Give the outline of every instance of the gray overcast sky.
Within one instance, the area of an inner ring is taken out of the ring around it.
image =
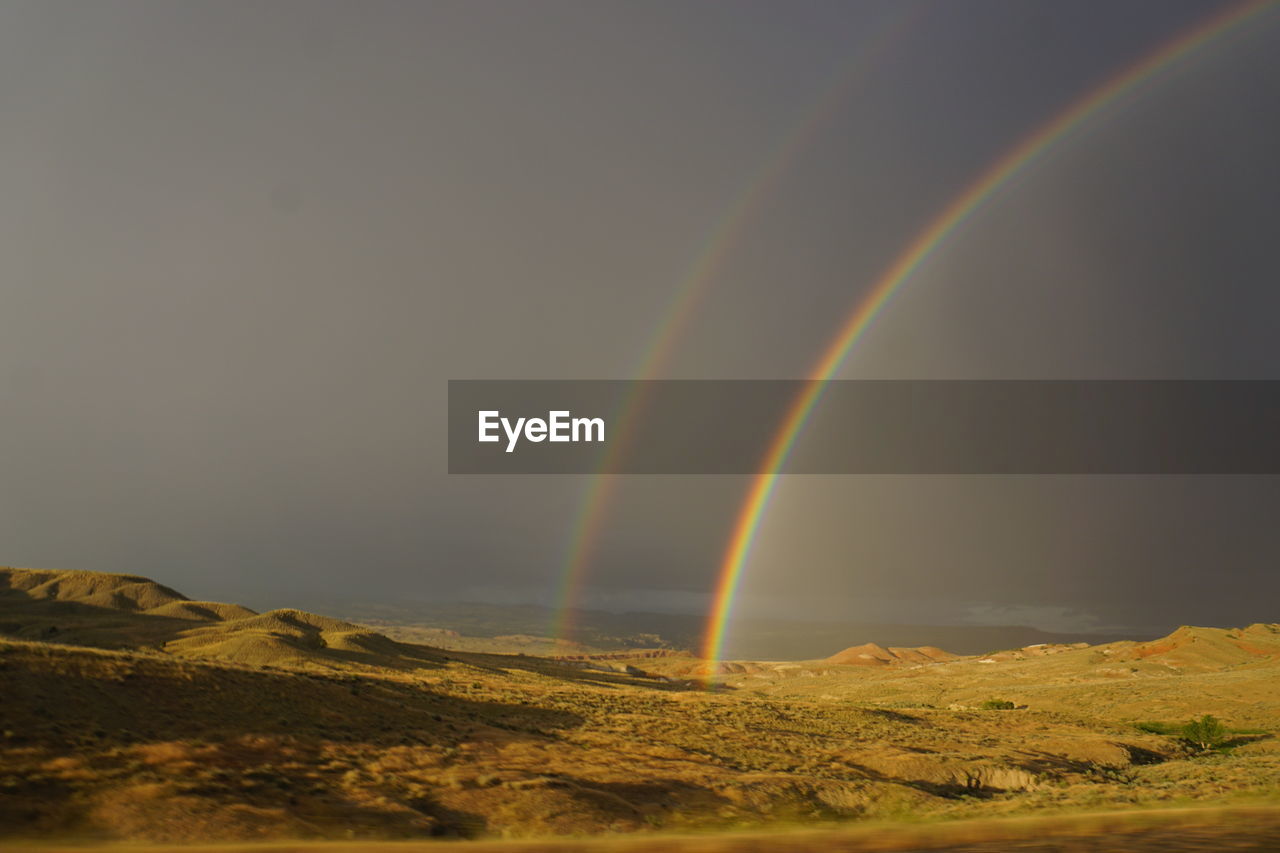
[[[364,2],[37,2],[0,2],[0,535],[4,564],[143,572],[198,597],[282,604],[293,598],[546,600],[554,587],[584,483],[579,478],[450,478],[445,472],[444,389],[447,378],[627,378],[708,236],[869,35],[900,16],[908,22],[749,216],[673,356],[669,377],[760,378],[802,376],[858,297],[913,233],[1004,149],[1076,97],[1224,4],[1167,0],[1078,3],[975,0],[960,3]],[[900,292],[843,369],[846,377],[1280,377],[1276,236],[1280,189],[1280,14],[1270,11],[1090,124],[986,207]],[[1019,621],[1056,629],[1276,620],[1279,483],[1263,478],[791,478],[777,495],[746,577],[743,610],[909,621]],[[623,488],[592,566],[585,602],[620,607],[699,607],[746,483],[742,478],[633,478]]]

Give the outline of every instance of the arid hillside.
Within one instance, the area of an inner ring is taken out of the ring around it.
[[[886,649],[872,643],[867,643],[848,648],[826,659],[827,663],[866,666],[874,666],[935,663],[955,659],[960,656],[951,654],[935,647],[927,646],[915,648],[893,647]]]
[[[729,662],[713,689],[680,675],[700,663],[670,650],[570,661],[449,651],[397,641],[355,624],[291,609],[255,614],[234,606],[192,602],[144,577],[2,570],[0,588],[0,838],[16,840],[197,842],[285,839],[496,838],[836,826],[870,820],[992,818],[1045,812],[1266,801],[1277,796],[1280,754],[1272,734],[1280,724],[1280,626],[1182,630],[1158,641],[1083,648],[1028,648],[985,657],[956,657],[934,650],[880,649],[893,660],[872,666],[857,662],[880,647],[856,647],[853,662]],[[1180,723],[1206,712],[1220,717],[1228,728],[1213,750],[1194,749],[1177,734]]]
[[[261,614],[235,604],[192,601],[173,590],[142,577],[99,573],[0,568],[0,632],[10,637],[110,649],[154,649],[176,656],[230,661],[254,665],[324,665],[357,664],[384,667],[411,666],[425,654],[422,647],[398,643],[363,626],[298,610],[276,610]]]
[[[192,601],[176,591],[141,576],[92,572],[0,568],[0,633],[11,637],[110,648],[156,647],[186,629],[203,624],[256,616],[253,610],[234,604]]]
[[[1212,713],[1248,727],[1274,727],[1280,719],[1280,624],[1258,624],[1238,629],[1183,627],[1168,636],[1145,643],[1122,642],[1100,645],[1035,646],[978,656],[911,662],[862,658],[866,645],[822,661],[761,664],[730,662],[721,665],[723,683],[738,690],[782,698],[847,701],[887,708],[975,708],[992,699],[1002,699],[1032,709],[1070,713],[1092,713],[1127,721],[1184,719],[1197,714]],[[697,662],[655,661],[648,666],[658,672],[691,670]]]

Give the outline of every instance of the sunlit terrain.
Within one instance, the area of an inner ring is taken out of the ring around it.
[[[232,605],[192,601],[143,577],[4,569],[0,600],[2,708],[0,829],[10,841],[248,842],[285,840],[524,839],[588,836],[610,848],[636,833],[692,850],[791,849],[892,849],[973,841],[987,832],[1034,850],[1046,832],[1091,837],[1116,824],[1138,850],[1203,836],[1228,840],[1274,838],[1276,814],[1259,806],[1277,797],[1280,749],[1272,735],[1280,719],[1280,625],[1183,629],[1153,642],[1029,647],[976,656],[864,644],[813,662],[724,662],[711,690],[696,676],[702,663],[686,654],[633,651],[572,660],[453,651],[399,642],[352,623],[291,609],[260,614]],[[1196,748],[1182,735],[1181,723],[1206,713],[1222,718],[1224,728],[1209,748]],[[1051,830],[1020,823],[953,824],[957,820],[1022,817],[1052,815]],[[1247,820],[1218,818],[1194,808],[1251,805]],[[1113,819],[1063,817],[1111,810],[1157,810]],[[705,837],[707,831],[765,835]],[[890,833],[883,821],[909,822]]]

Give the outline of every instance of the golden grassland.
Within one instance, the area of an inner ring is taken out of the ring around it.
[[[1280,626],[1183,630],[1159,641],[1084,648],[1036,648],[930,664],[863,666],[813,662],[732,664],[712,691],[681,678],[698,662],[682,657],[633,658],[636,674],[596,671],[531,656],[465,653],[397,642],[357,625],[293,610],[256,614],[191,602],[144,579],[127,576],[0,572],[0,841],[54,843],[356,842],[432,838],[500,839],[579,838],[610,849],[647,840],[683,850],[867,849],[928,849],[926,836],[968,844],[965,833],[1023,833],[1026,844],[1050,831],[1089,839],[1118,819],[1140,843],[1215,833],[1221,849],[1229,830],[1246,840],[1275,839],[1276,811],[1242,804],[1280,801],[1280,747],[1271,735],[1280,719]],[[1212,712],[1234,730],[1222,749],[1201,755],[1151,722],[1174,723]],[[1237,818],[1195,809],[1145,819],[1137,810],[1226,804]],[[1077,812],[1129,809],[1124,818],[1068,818]],[[992,698],[1011,700],[1017,710],[980,710]],[[1042,816],[1053,823],[1023,832],[1027,818]]]

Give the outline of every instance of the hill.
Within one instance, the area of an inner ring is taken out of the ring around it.
[[[0,634],[26,639],[51,641],[105,648],[158,648],[184,630],[211,622],[256,615],[251,609],[231,604],[192,601],[173,589],[137,575],[0,567]]]
[[[0,596],[70,602],[132,612],[142,612],[179,602],[187,602],[186,597],[147,578],[131,575],[76,571],[38,570],[0,567]]]
[[[358,624],[289,608],[247,615],[235,606],[193,602],[145,577],[5,570],[0,606],[0,839],[189,842],[344,838],[515,837],[723,830],[874,819],[995,817],[1123,804],[1139,807],[1279,796],[1280,750],[1270,734],[1280,727],[1280,625],[1235,630],[1187,628],[1150,642],[1024,647],[998,655],[958,657],[930,648],[857,646],[826,660],[783,662],[727,661],[715,690],[676,675],[702,663],[673,649],[646,649],[566,660],[449,651],[397,641]],[[1222,752],[1199,756],[1171,732],[1180,721],[1210,711],[1233,730]],[[1009,699],[1023,710],[979,710],[991,698]]]
[[[1236,629],[1181,627],[1164,637],[1140,643],[1128,641],[1096,645],[1078,644],[1035,645],[991,653],[916,663],[899,659],[892,650],[873,644],[852,647],[828,659],[774,663],[726,661],[719,668],[727,686],[784,699],[854,702],[890,708],[977,708],[990,698],[1004,699],[1032,708],[1070,713],[1089,712],[1120,720],[1179,720],[1207,712],[1228,717],[1237,725],[1273,728],[1280,724],[1280,625],[1262,624]],[[699,662],[686,658],[649,661],[647,669],[673,675],[695,672]]]
[[[413,667],[439,658],[434,650],[398,643],[363,626],[291,608],[260,614],[236,604],[196,601],[142,576],[88,572],[0,568],[0,632],[12,637],[114,649],[151,648],[182,657],[196,657],[257,665]]]
[[[1208,671],[1226,668],[1268,664],[1280,660],[1280,624],[1256,624],[1240,629],[1227,629],[1185,626],[1160,639],[1143,643],[1116,644],[1106,647],[1104,652],[1118,661],[1134,661],[1157,662],[1169,667],[1190,671]]]
[[[386,667],[411,667],[421,662],[439,660],[440,655],[433,650],[405,645],[359,625],[302,611],[285,609],[216,623],[186,630],[164,645],[165,651],[175,655],[262,665],[291,666],[350,663]]]
[[[917,665],[936,663],[956,659],[958,656],[931,646],[913,648],[893,647],[886,649],[872,642],[848,648],[826,659],[826,663],[862,666]]]

